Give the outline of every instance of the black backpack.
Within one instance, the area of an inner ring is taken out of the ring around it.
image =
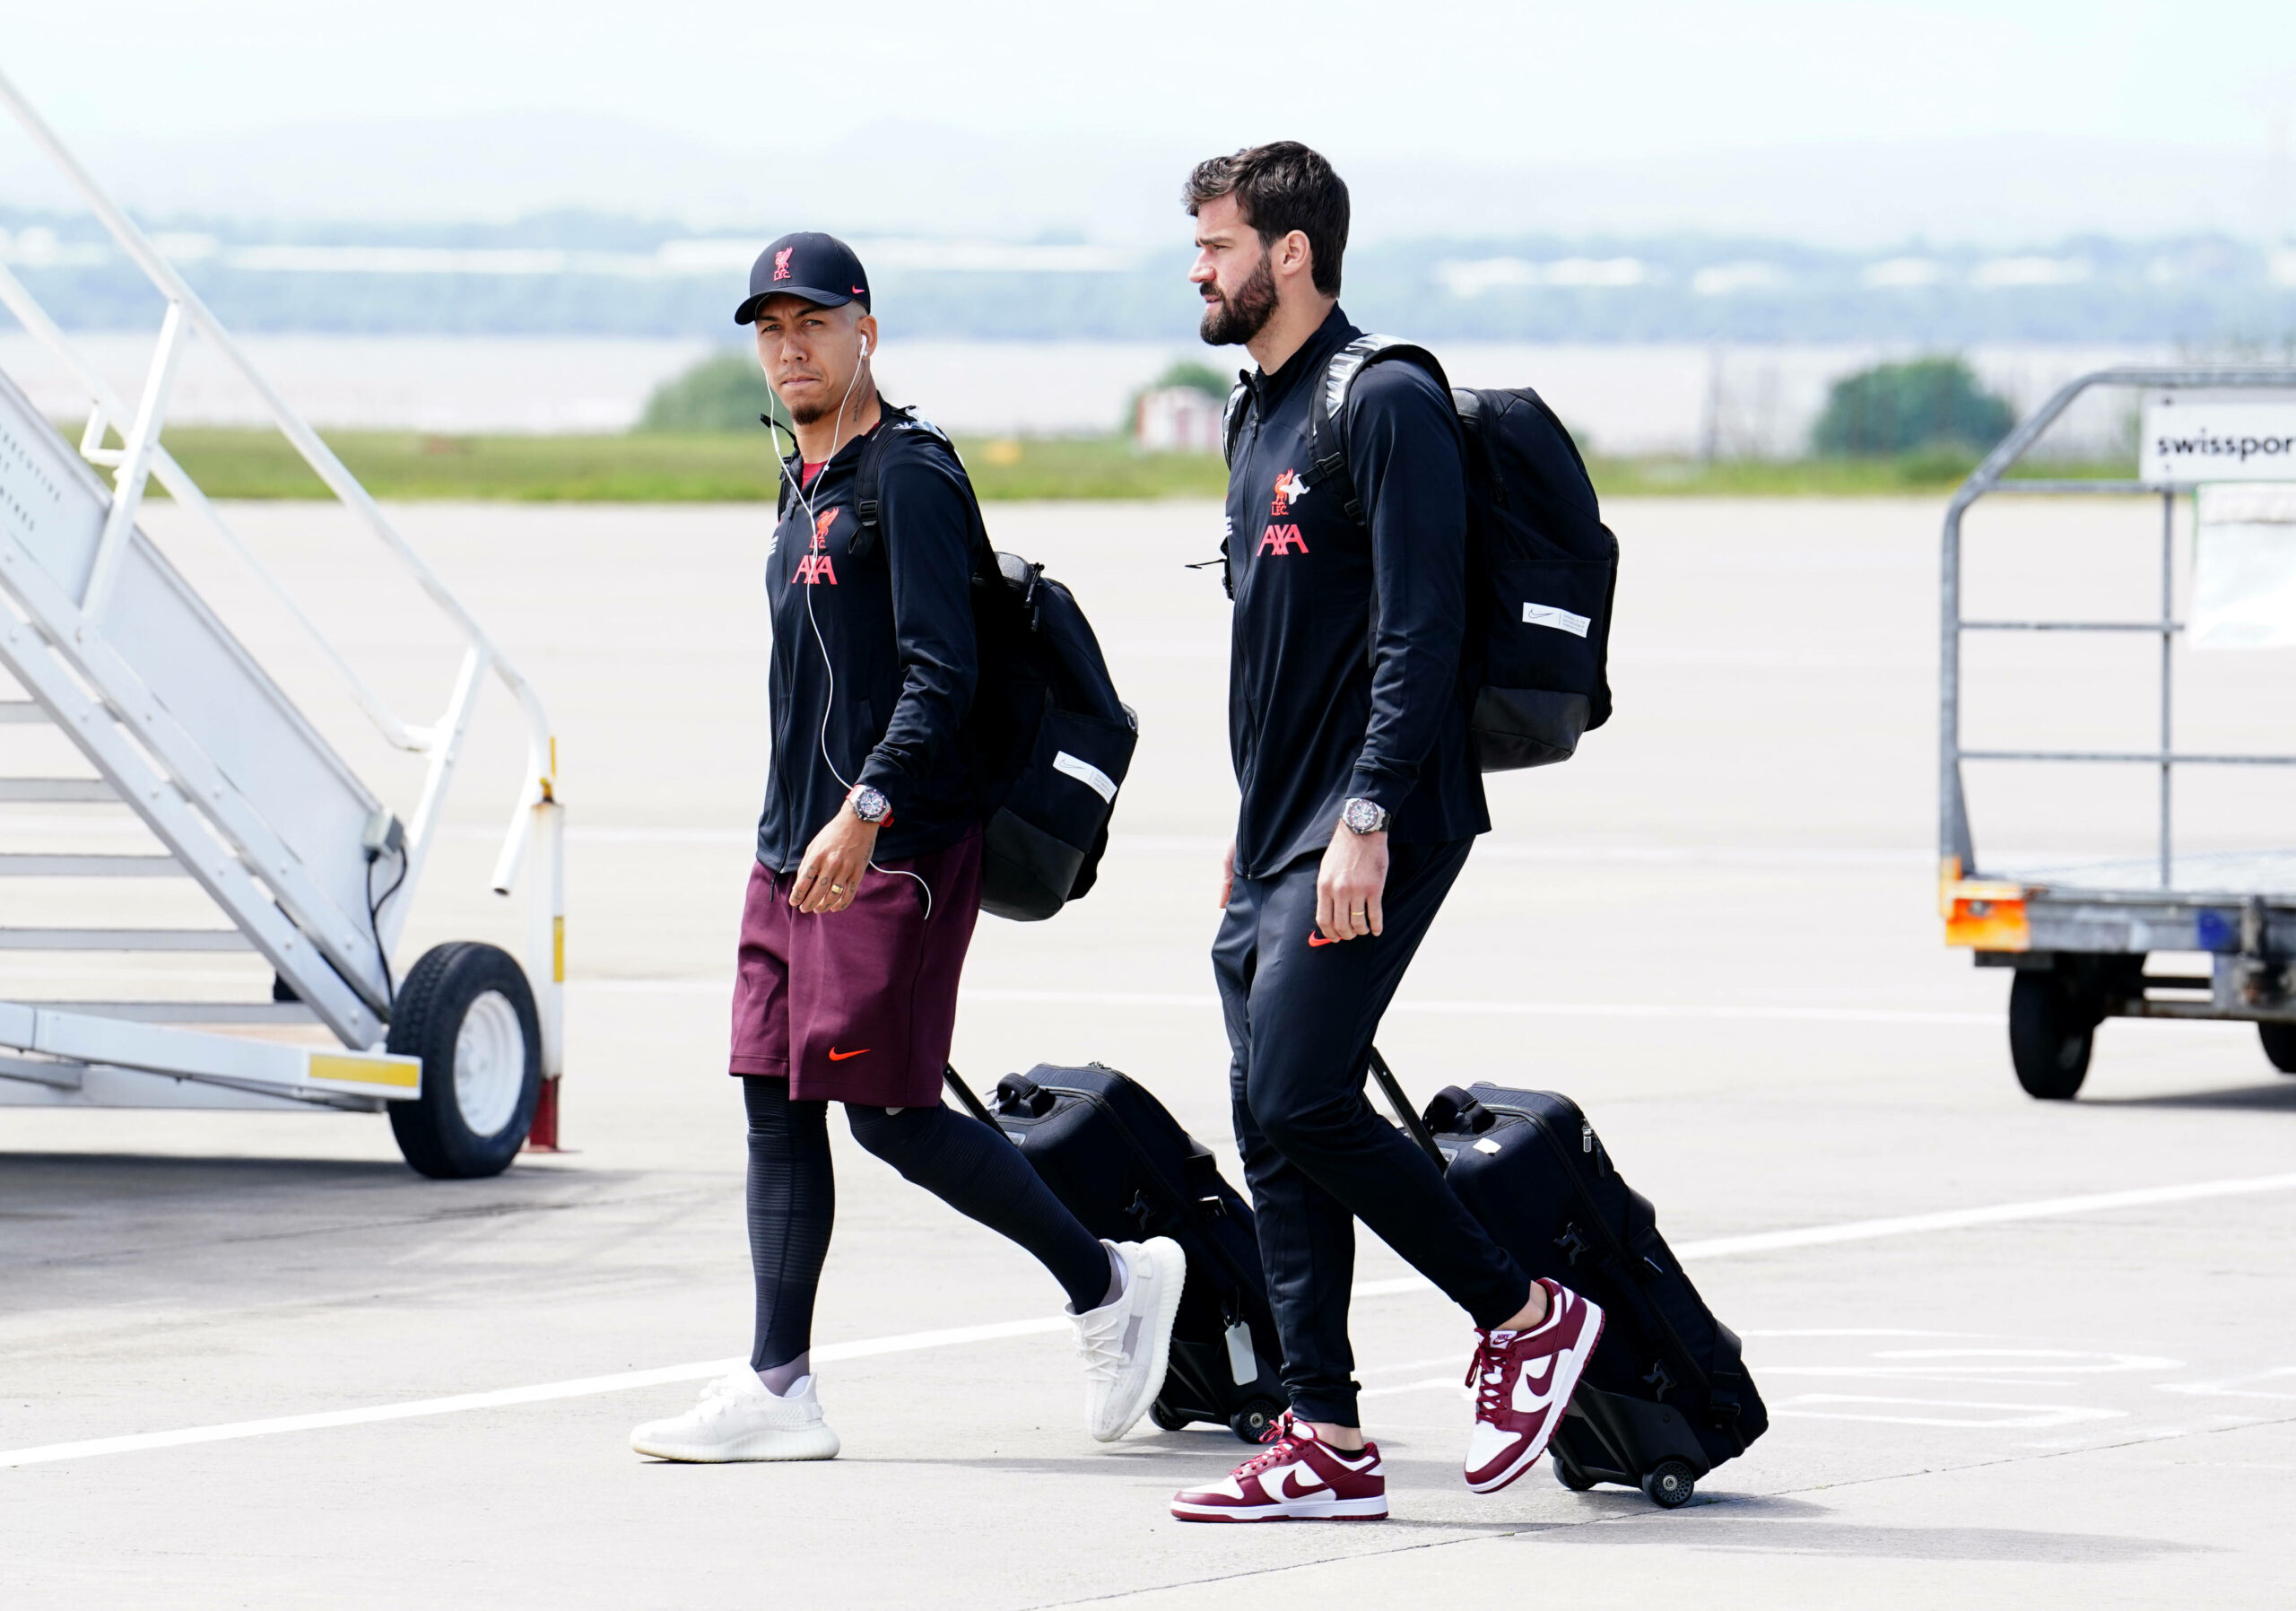
[[[1470,725],[1481,771],[1493,773],[1569,760],[1584,732],[1605,723],[1613,710],[1605,666],[1619,553],[1617,540],[1601,520],[1592,483],[1569,431],[1533,389],[1452,389],[1466,466],[1469,623],[1463,663],[1474,694]],[[1353,340],[1330,361],[1319,406],[1310,406],[1310,483],[1337,488],[1348,516],[1361,526],[1365,517],[1346,466],[1346,407],[1355,379],[1373,363],[1400,360],[1419,364],[1448,388],[1440,362],[1424,348],[1372,334]],[[1241,428],[1246,389],[1239,384],[1231,397],[1224,437],[1230,462]]]
[[[1042,920],[1091,891],[1108,842],[1109,823],[1136,742],[1136,716],[1118,697],[1090,623],[1065,586],[1044,575],[1043,566],[993,549],[968,477],[965,485],[976,541],[971,587],[980,674],[962,739],[983,816],[983,910],[1013,920]],[[880,483],[883,455],[896,431],[919,431],[947,443],[945,433],[906,410],[884,404],[885,423],[866,441],[857,471],[855,509],[858,527],[848,549],[857,561],[867,561],[877,544]]]

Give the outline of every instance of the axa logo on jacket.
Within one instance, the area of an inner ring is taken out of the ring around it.
[[[1298,522],[1291,518],[1291,504],[1304,496],[1309,489],[1293,468],[1286,467],[1274,480],[1270,505],[1270,518],[1255,553],[1282,556],[1294,553],[1304,554],[1309,552]]]

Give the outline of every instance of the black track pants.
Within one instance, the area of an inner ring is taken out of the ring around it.
[[[1466,1211],[1419,1147],[1374,1110],[1364,1092],[1369,1053],[1380,1018],[1466,858],[1473,840],[1395,848],[1383,901],[1383,934],[1313,945],[1318,857],[1306,858],[1269,879],[1237,879],[1213,947],[1214,970],[1231,1047],[1232,1119],[1254,1204],[1292,1409],[1304,1419],[1356,1425],[1356,1386],[1347,1323],[1357,1217],[1486,1328],[1513,1316],[1528,1296],[1528,1276]]]
[[[834,1220],[835,1186],[826,1127],[826,1102],[790,1100],[786,1077],[743,1076],[748,1122],[747,1219],[755,1285],[752,1368],[762,1370],[787,1363],[809,1349],[814,1301]],[[900,1110],[849,1104],[847,1114],[853,1134],[864,1147],[962,1213],[1022,1245],[1048,1268],[1079,1311],[1099,1305],[1111,1279],[1107,1253],[1001,1132],[970,1116],[937,1106]]]

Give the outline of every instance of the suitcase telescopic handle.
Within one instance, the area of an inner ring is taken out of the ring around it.
[[[944,1065],[944,1083],[964,1110],[983,1122],[996,1127],[996,1118],[982,1101],[951,1065]]]
[[[1370,1051],[1369,1070],[1379,1084],[1387,1103],[1404,1129],[1440,1171],[1447,1169],[1447,1163],[1427,1127],[1406,1096],[1395,1075],[1375,1045]]]

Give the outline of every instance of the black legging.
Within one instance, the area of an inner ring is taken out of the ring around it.
[[[1099,1305],[1110,1284],[1109,1260],[1100,1243],[1052,1193],[1004,1134],[973,1118],[938,1105],[899,1110],[848,1104],[851,1132],[864,1147],[960,1211],[1028,1249],[1053,1273],[1078,1312]],[[835,1187],[827,1136],[825,1102],[790,1101],[786,1078],[743,1076],[748,1119],[747,1218],[757,1296],[752,1368],[769,1371],[808,1352],[814,1300],[834,1219]]]

